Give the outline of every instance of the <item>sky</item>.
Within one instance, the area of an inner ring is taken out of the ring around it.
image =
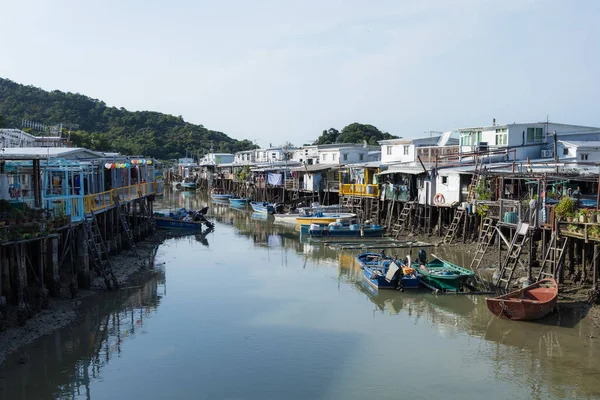
[[[98,1],[65,0],[3,1],[0,22],[0,77],[46,89],[80,93],[129,110],[150,110],[183,116],[184,120],[223,132],[237,139],[248,139],[264,146],[289,142],[298,145],[314,141],[325,128],[341,129],[352,122],[368,123],[399,137],[416,137],[427,132],[490,124],[494,118],[500,123],[550,121],[600,127],[600,0],[414,0],[343,1],[339,0],[221,0],[108,0]]]

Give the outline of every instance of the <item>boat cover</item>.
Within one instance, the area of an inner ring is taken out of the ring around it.
[[[391,262],[385,276],[385,280],[389,283],[393,280],[394,276],[400,268],[398,266],[395,262]]]

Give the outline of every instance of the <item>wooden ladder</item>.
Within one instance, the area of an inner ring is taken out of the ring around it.
[[[86,216],[83,222],[83,225],[87,235],[87,240],[88,248],[98,274],[103,277],[106,286],[108,290],[114,290],[118,289],[118,282],[113,272],[113,268],[103,239],[99,228],[95,214],[93,212]]]
[[[454,240],[464,214],[465,214],[465,210],[462,208],[457,208],[454,217],[448,230],[444,238],[443,243],[450,244]]]
[[[412,205],[410,202],[405,202],[397,221],[393,226],[392,230],[392,234],[396,240],[405,227],[406,222],[410,213]]]
[[[478,245],[476,250],[475,255],[471,263],[470,268],[473,271],[477,270],[480,266],[482,260],[488,248],[490,243],[496,232],[495,225],[495,220],[487,216],[484,220],[482,228],[479,239]]]
[[[139,202],[142,213],[142,214],[147,220],[149,222],[151,231],[154,238],[157,242],[161,242],[157,234],[156,226],[156,222],[153,215],[152,214],[146,203],[142,198],[143,198],[143,196],[141,192],[142,191],[138,192],[138,196],[143,200]]]
[[[467,202],[471,202],[475,197],[475,188],[477,187],[479,180],[479,176],[476,170],[475,171],[472,177],[471,183],[468,190],[467,201]]]
[[[567,246],[568,238],[558,238],[557,232],[553,232],[551,237],[550,244],[547,250],[537,277],[538,281],[545,278],[552,277],[556,277],[564,258],[564,252]]]
[[[141,259],[136,247],[134,239],[133,234],[129,226],[126,216],[123,212],[122,207],[124,206],[120,202],[118,196],[114,196],[114,200],[116,207],[117,214],[121,222],[122,227],[125,232],[129,246],[133,253],[140,259]]]
[[[370,212],[369,219],[370,219],[372,223],[377,224],[379,220],[380,204],[380,202],[378,198],[373,198],[371,199],[370,200]]]
[[[528,231],[529,227],[529,224],[520,222],[514,235],[506,257],[501,267],[498,278],[496,282],[497,287],[503,287],[504,290],[508,290],[515,270],[519,264],[519,259],[523,248],[529,237]]]

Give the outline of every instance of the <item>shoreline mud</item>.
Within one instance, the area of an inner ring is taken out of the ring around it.
[[[73,298],[55,299],[49,299],[49,306],[27,320],[23,326],[12,326],[0,333],[0,368],[8,356],[17,352],[22,348],[40,338],[66,326],[74,322],[81,316],[83,300],[106,292],[103,279],[98,276],[91,281],[90,289],[80,289]],[[121,288],[153,265],[155,255],[158,248],[167,236],[164,236],[159,242],[147,240],[136,243],[136,247],[140,257],[135,256],[130,250],[126,250],[117,255],[111,257],[114,273]],[[27,363],[26,357],[21,357],[18,362]]]

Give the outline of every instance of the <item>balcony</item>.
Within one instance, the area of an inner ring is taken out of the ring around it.
[[[380,194],[379,186],[374,184],[340,184],[340,189],[339,193],[343,196],[352,196],[363,197],[378,198]]]

